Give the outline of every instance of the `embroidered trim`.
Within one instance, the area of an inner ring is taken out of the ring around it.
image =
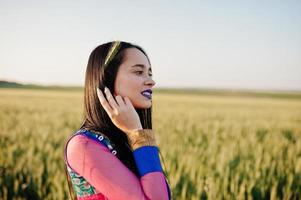
[[[129,132],[128,136],[129,143],[133,152],[135,150],[138,148],[144,146],[157,146],[155,138],[155,135],[152,129],[139,129],[141,130],[137,130],[130,133]]]

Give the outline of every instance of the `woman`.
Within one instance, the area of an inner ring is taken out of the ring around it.
[[[67,140],[65,147],[66,174],[69,182],[71,182],[77,199],[100,199],[118,200],[129,199],[133,200],[152,199],[171,199],[170,189],[161,165],[154,133],[152,129],[152,87],[156,84],[152,79],[151,65],[147,55],[141,47],[125,42],[115,41],[98,46],[90,55],[86,71],[84,95],[84,119],[81,128]]]

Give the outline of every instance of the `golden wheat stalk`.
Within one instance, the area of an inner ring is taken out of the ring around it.
[[[115,41],[111,47],[108,54],[107,55],[105,60],[104,67],[107,67],[109,63],[114,57],[117,53],[121,43],[120,41]]]

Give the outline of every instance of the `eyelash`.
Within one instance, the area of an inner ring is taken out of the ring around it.
[[[143,74],[143,71],[136,71],[135,73],[140,75]],[[150,77],[152,77],[152,74],[149,74]]]

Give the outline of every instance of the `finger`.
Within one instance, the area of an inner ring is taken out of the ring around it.
[[[110,115],[113,113],[113,110],[108,102],[105,98],[101,90],[97,88],[97,95],[101,104],[107,113]]]
[[[117,109],[118,107],[118,106],[115,100],[110,91],[107,87],[105,87],[105,91],[104,91],[106,96],[109,103],[113,109]]]
[[[128,97],[124,97],[125,103],[125,104],[129,106],[134,107],[132,104],[132,103]]]
[[[119,106],[125,106],[125,103],[123,99],[120,95],[116,95],[118,96],[115,96],[115,98]]]

